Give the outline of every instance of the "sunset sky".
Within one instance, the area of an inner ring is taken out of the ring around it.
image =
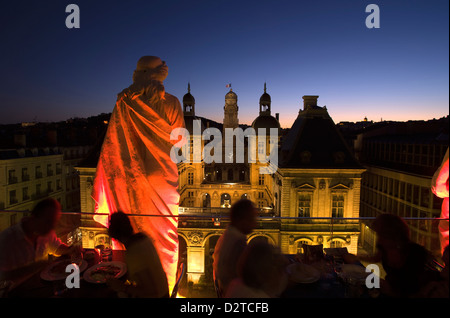
[[[17,1],[2,4],[0,16],[1,49],[0,70],[0,124],[34,121],[45,122],[65,120],[71,117],[86,117],[113,111],[117,93],[130,85],[137,60],[144,55],[158,55],[169,65],[169,75],[165,83],[166,91],[182,99],[189,81],[196,101],[196,114],[222,123],[226,84],[231,83],[238,97],[240,123],[250,124],[258,115],[258,104],[265,81],[272,100],[272,114],[279,113],[282,127],[291,127],[302,104],[302,95],[319,95],[318,105],[326,106],[335,123],[342,121],[361,121],[366,115],[369,120],[414,120],[438,118],[449,115],[449,0],[328,0],[306,1],[263,0],[253,1],[218,0],[198,1],[189,0],[127,1],[74,0],[68,1],[59,0]],[[81,11],[79,29],[68,29],[65,24],[66,5],[76,3]],[[372,2],[380,7],[380,29],[367,29],[365,7]]]

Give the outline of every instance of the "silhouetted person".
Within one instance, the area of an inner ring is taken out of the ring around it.
[[[256,226],[256,222],[257,210],[252,202],[246,199],[242,199],[233,204],[230,210],[230,224],[217,242],[213,256],[214,260],[213,267],[214,280],[223,294],[225,294],[229,284],[237,276],[236,266],[240,257],[247,245],[247,235],[251,233]]]
[[[60,256],[79,250],[79,247],[69,247],[60,240],[56,235],[55,228],[61,216],[61,207],[58,201],[52,198],[48,198],[39,202],[31,212],[31,216],[22,218],[20,222],[6,229],[0,233],[0,277],[13,279],[29,272],[43,266],[48,259],[48,255]]]
[[[287,260],[280,252],[278,248],[264,241],[252,240],[245,249],[239,260],[237,267],[238,278],[233,279],[228,287],[225,298],[259,298],[278,297],[287,285],[287,275],[285,271]]]
[[[115,290],[119,292],[123,292],[132,297],[142,297],[156,298],[169,297],[168,283],[167,278],[156,250],[152,242],[149,237],[142,233],[134,233],[128,216],[122,212],[116,212],[111,215],[110,219],[108,232],[111,237],[120,241],[126,248],[126,260],[128,275],[133,284],[128,286],[120,280],[116,279],[108,281],[108,284]]]
[[[407,297],[417,295],[423,287],[433,279],[432,274],[427,270],[426,265],[430,256],[427,250],[422,246],[411,241],[408,225],[398,216],[390,214],[381,214],[375,220],[372,227],[377,234],[377,242],[378,256],[386,273],[385,281],[381,287],[384,295],[396,297]]]

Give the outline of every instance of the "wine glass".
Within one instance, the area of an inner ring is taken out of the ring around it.
[[[102,261],[102,252],[105,247],[103,244],[99,244],[94,247],[95,250],[99,260],[98,263],[101,263]]]

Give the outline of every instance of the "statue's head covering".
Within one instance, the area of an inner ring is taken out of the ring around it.
[[[168,68],[165,62],[158,57],[154,56],[143,56],[138,60],[136,68],[133,74],[133,84],[119,94],[119,97],[126,95],[132,98],[138,96],[142,96],[144,100],[146,100],[152,103],[164,99],[165,93],[163,82],[166,78],[168,74]]]
[[[149,80],[154,80],[162,82],[165,80],[168,74],[168,68],[165,62],[158,57],[154,56],[143,56],[138,60],[136,69],[133,75],[133,82],[140,81],[142,80],[146,82]]]

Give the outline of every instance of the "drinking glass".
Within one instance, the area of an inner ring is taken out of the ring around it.
[[[105,247],[103,244],[99,244],[101,245],[96,245],[94,249],[95,249],[97,256],[98,254],[98,259],[99,259],[98,263],[101,263],[102,261],[102,252]]]
[[[112,249],[110,247],[106,247],[101,250],[101,260],[102,262],[107,261],[111,261],[112,259]]]

